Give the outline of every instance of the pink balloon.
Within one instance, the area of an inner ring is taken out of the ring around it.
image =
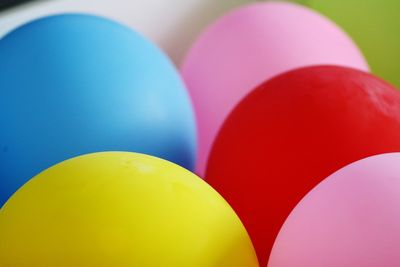
[[[211,146],[220,127],[229,113],[243,97],[259,84],[276,75],[295,68],[319,64],[342,65],[368,71],[368,66],[359,50],[349,37],[331,21],[309,9],[296,4],[275,2],[277,3],[257,3],[240,8],[228,14],[209,27],[200,37],[189,52],[182,66],[181,70],[193,100],[197,116],[199,133],[199,146],[197,172],[200,176],[204,175],[205,168]]]
[[[359,161],[341,169],[326,179],[308,194],[297,206],[290,215],[281,230],[275,242],[270,258],[268,267],[390,267],[400,267],[400,153],[392,153],[372,157]]]

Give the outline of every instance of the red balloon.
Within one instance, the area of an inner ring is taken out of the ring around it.
[[[389,152],[400,151],[400,93],[387,83],[367,73],[348,68],[331,66],[318,66],[299,69],[281,75],[263,84],[245,98],[232,112],[222,127],[213,147],[207,167],[206,180],[227,199],[236,211],[247,228],[257,251],[261,266],[266,266],[273,243],[284,221],[296,204],[315,186],[327,176],[350,163],[368,156]]]

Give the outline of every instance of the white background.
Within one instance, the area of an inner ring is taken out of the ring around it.
[[[128,25],[152,40],[168,53],[175,63],[179,64],[187,50],[200,32],[210,23],[227,11],[242,4],[253,2],[252,0],[51,0],[34,2],[0,13],[0,37],[16,27],[26,22],[45,15],[69,12],[81,12],[106,16],[113,19]]]

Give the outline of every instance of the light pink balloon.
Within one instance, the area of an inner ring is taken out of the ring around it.
[[[400,267],[400,153],[392,153],[371,157],[354,163],[342,169],[330,176],[309,193],[296,207],[283,226],[275,242],[270,258],[268,267]]]
[[[347,34],[326,18],[309,9],[295,4],[274,2],[276,3],[260,3],[249,5],[233,11],[222,18],[208,28],[200,37],[189,52],[181,68],[182,73],[192,97],[197,115],[199,134],[199,148],[197,172],[200,176],[204,175],[205,168],[211,146],[220,127],[229,113],[242,98],[260,83],[280,73],[296,68],[311,65],[327,64],[348,66],[366,71],[370,70],[359,50]]]

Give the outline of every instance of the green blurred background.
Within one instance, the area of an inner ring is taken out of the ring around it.
[[[329,17],[344,29],[351,36],[361,49],[370,65],[372,72],[377,75],[383,78],[400,88],[400,0],[293,0],[314,9]]]

